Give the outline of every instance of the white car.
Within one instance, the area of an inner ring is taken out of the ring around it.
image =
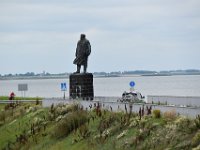
[[[122,99],[121,97],[120,102],[133,102],[140,103],[138,102],[144,103],[143,99],[146,97],[142,96],[140,92],[124,92],[122,95]]]

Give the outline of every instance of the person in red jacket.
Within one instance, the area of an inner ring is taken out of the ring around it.
[[[11,92],[10,95],[9,100],[14,100],[15,95],[14,92]]]

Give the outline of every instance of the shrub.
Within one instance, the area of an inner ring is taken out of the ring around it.
[[[160,110],[156,109],[154,111],[153,109],[153,114],[155,118],[160,118],[161,117],[161,113]]]
[[[178,130],[182,132],[191,133],[195,130],[196,127],[195,126],[194,121],[193,121],[190,119],[184,116],[180,116],[182,117],[177,118],[175,122],[176,125]]]
[[[164,114],[163,115],[165,119],[173,121],[171,120],[174,120],[176,117],[176,112],[173,108],[173,110],[171,110],[164,112]]]
[[[192,142],[192,146],[195,147],[199,145],[200,141],[200,130],[199,133],[198,131],[194,137],[193,136]]]
[[[84,124],[80,126],[78,130],[79,131],[79,135],[84,138],[88,137],[90,133],[89,134],[89,129],[87,125],[85,124]]]
[[[200,128],[200,115],[197,115],[195,120],[194,121],[197,128]]]
[[[1,111],[3,112],[0,112],[0,121],[4,122],[5,124],[6,116],[5,111]]]
[[[109,128],[110,134],[111,135],[113,135],[119,132],[120,130],[121,132],[121,125],[119,124],[117,124]]]
[[[36,98],[36,105],[39,105],[39,100],[40,99]]]
[[[189,140],[185,140],[187,141],[183,141],[178,144],[175,148],[175,149],[180,150],[186,150],[191,149],[191,141]]]
[[[75,130],[82,125],[87,122],[88,118],[87,120],[87,113],[84,111],[75,111],[77,112],[70,113],[64,118],[59,122],[57,124],[55,127],[53,133],[52,131],[52,136],[56,138],[61,138],[66,136],[72,132],[74,130]]]
[[[24,108],[20,108],[20,116],[23,116],[25,113],[25,109]]]

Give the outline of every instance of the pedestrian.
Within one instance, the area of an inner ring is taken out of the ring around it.
[[[11,92],[10,95],[9,100],[14,100],[15,95],[14,92]]]

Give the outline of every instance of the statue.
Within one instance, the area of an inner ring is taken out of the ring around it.
[[[76,58],[74,59],[73,63],[77,65],[77,71],[70,75],[69,78],[70,88],[69,93],[69,97],[73,99],[80,98],[84,100],[93,100],[94,98],[93,78],[93,74],[91,73],[87,73],[87,68],[88,58],[91,52],[91,47],[90,42],[86,39],[86,35],[85,34],[81,34],[80,37],[80,39],[77,44],[76,51],[76,55],[75,53]],[[83,73],[80,73],[81,67],[82,65],[83,67]]]
[[[85,34],[81,34],[80,37],[80,39],[77,44],[76,52],[75,56],[76,54],[76,57],[73,62],[73,63],[77,65],[77,71],[74,73],[80,73],[81,65],[85,66],[84,67],[84,73],[87,73],[87,66],[88,56],[90,55],[91,51],[91,46],[89,40],[87,40]]]

